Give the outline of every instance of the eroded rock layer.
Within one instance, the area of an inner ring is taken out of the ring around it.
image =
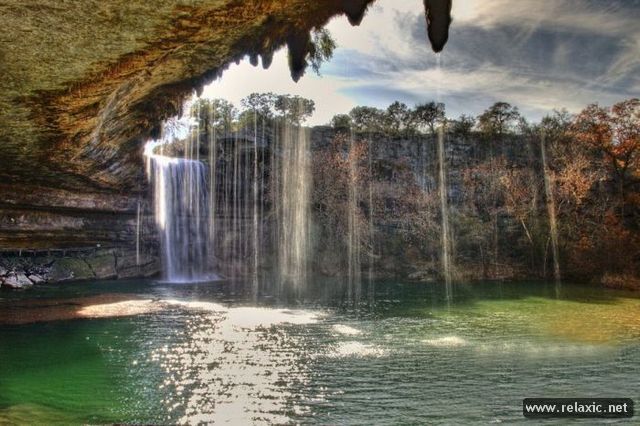
[[[184,100],[223,72],[229,64],[248,55],[254,65],[268,67],[276,50],[284,46],[289,48],[291,77],[297,80],[305,71],[309,49],[309,31],[323,27],[333,16],[344,15],[354,25],[359,24],[372,0],[155,0],[100,1],[8,0],[0,3],[0,125],[0,252],[27,250],[103,248],[131,250],[136,241],[140,204],[147,223],[149,210],[144,207],[149,197],[143,169],[142,147],[145,140],[158,134],[163,120],[180,112]],[[450,3],[426,3],[428,22],[436,23],[429,33],[435,51],[447,40],[439,32],[451,21],[440,16]],[[156,242],[148,230],[150,248]]]
[[[313,28],[321,27],[335,14],[346,13],[354,24],[361,20],[369,0],[311,2],[299,0],[257,1],[207,0],[185,1],[176,0],[99,2],[90,0],[66,3],[33,0],[4,2],[0,5],[3,33],[0,130],[3,141],[0,174],[4,182],[20,182],[79,190],[139,190],[142,177],[140,164],[141,140],[156,133],[162,120],[179,112],[184,98],[220,74],[228,64],[247,55],[262,56],[266,65],[275,50],[286,44],[294,46]],[[303,66],[305,50],[303,45],[293,57],[298,74]]]
[[[0,250],[35,250],[95,247],[123,247],[130,251],[135,244],[138,206],[142,202],[144,218],[149,214],[144,206],[149,194],[145,183],[142,150],[144,141],[158,132],[163,119],[178,113],[185,98],[222,73],[228,64],[249,55],[267,67],[275,50],[285,45],[296,46],[312,29],[321,27],[334,15],[345,14],[352,23],[359,23],[372,0],[326,1],[279,0],[273,1],[196,0],[118,1],[101,2],[90,0],[63,3],[46,0],[9,0],[0,4],[0,24],[3,29],[0,47],[0,166]],[[306,50],[303,46],[292,55],[292,75],[297,78],[304,71]]]

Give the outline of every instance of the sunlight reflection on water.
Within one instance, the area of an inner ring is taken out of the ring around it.
[[[302,337],[284,328],[285,324],[289,326],[315,324],[322,315],[316,312],[293,310],[246,307],[228,308],[213,303],[166,301],[170,304],[201,311],[190,323],[187,330],[188,340],[168,348],[163,348],[152,353],[151,358],[159,363],[166,373],[167,379],[162,386],[167,393],[165,403],[176,409],[184,410],[179,420],[181,424],[194,424],[205,422],[244,424],[266,423],[271,424],[281,424],[291,421],[287,413],[302,414],[307,410],[296,404],[296,388],[304,387],[309,381],[309,371],[303,359],[310,355]]]
[[[388,351],[375,345],[366,344],[352,341],[354,342],[340,342],[334,350],[326,355],[331,358],[354,357],[382,357],[388,354]]]
[[[619,293],[607,293],[602,297],[585,297],[583,289],[574,289],[567,299],[545,298],[528,286],[513,284],[514,295],[491,293],[508,287],[492,285],[470,288],[469,298],[448,307],[434,298],[430,288],[403,286],[400,295],[392,292],[395,287],[379,286],[376,305],[352,307],[340,300],[305,305],[298,302],[283,302],[266,297],[258,302],[225,284],[218,293],[213,286],[165,286],[157,284],[105,294],[100,286],[84,294],[67,288],[68,298],[18,298],[5,302],[0,314],[8,326],[0,327],[0,424],[43,424],[45,419],[64,424],[213,424],[451,424],[450,406],[468,407],[460,411],[458,424],[521,420],[520,395],[547,393],[588,395],[599,394],[637,395],[639,300],[620,297]]]

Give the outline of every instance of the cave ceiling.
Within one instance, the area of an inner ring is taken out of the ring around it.
[[[141,164],[142,141],[157,134],[162,120],[179,113],[185,99],[221,74],[229,64],[249,56],[266,67],[277,49],[288,45],[292,78],[298,79],[306,68],[306,47],[310,31],[323,26],[334,16],[345,15],[353,25],[358,25],[374,0],[259,0],[253,1],[235,0],[83,0],[71,1],[49,0],[6,0],[0,3],[0,75],[0,192],[17,186],[51,187],[82,191],[137,191],[144,187]],[[450,19],[451,0],[424,0],[429,39],[434,50],[440,51],[446,43]]]

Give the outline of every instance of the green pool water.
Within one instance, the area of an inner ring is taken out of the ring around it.
[[[97,424],[112,423],[177,424],[220,423],[239,424],[449,424],[528,423],[521,415],[523,397],[625,397],[640,401],[640,299],[634,294],[564,285],[558,299],[553,286],[542,283],[483,283],[456,285],[453,303],[446,304],[441,285],[382,282],[363,288],[361,301],[347,300],[338,285],[320,282],[307,292],[282,299],[266,290],[256,297],[240,283],[174,285],[151,282],[126,281],[85,283],[39,288],[23,293],[0,292],[0,310],[11,311],[14,318],[27,318],[55,304],[74,308],[87,318],[0,325],[0,424]],[[91,319],[92,313],[117,311],[125,305],[130,316]],[[95,302],[95,295],[117,295],[118,301]],[[78,298],[94,301],[76,308]],[[599,424],[585,419],[579,423]]]

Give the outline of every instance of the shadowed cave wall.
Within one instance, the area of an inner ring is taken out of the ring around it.
[[[149,195],[142,165],[142,143],[159,133],[161,121],[180,112],[185,99],[221,74],[229,64],[248,55],[253,64],[269,67],[273,53],[284,45],[289,49],[291,75],[296,81],[306,70],[310,31],[322,27],[335,15],[345,15],[354,26],[360,23],[373,0],[265,0],[252,2],[233,0],[199,0],[119,1],[101,2],[89,0],[65,3],[47,0],[9,1],[0,4],[0,24],[4,30],[0,50],[0,188],[0,249],[6,262],[1,273],[25,256],[42,258],[49,267],[57,263],[57,258],[87,259],[105,255],[109,265],[105,274],[95,264],[79,275],[67,270],[61,278],[118,277],[136,275],[130,271],[121,273],[123,259],[130,256],[135,247],[138,208],[143,211],[141,223],[143,252],[148,255],[141,276],[157,271],[157,243],[148,214]],[[426,16],[431,26],[429,36],[434,50],[441,50],[447,38],[450,0],[425,0]]]

